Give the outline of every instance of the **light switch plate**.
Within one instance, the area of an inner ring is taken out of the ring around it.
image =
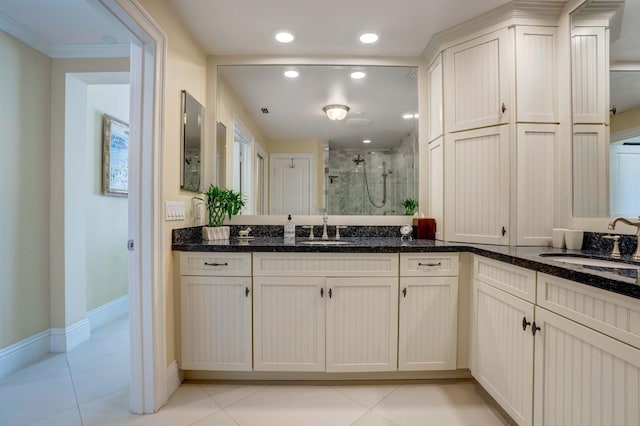
[[[165,204],[165,217],[166,221],[180,221],[185,220],[185,202],[168,202],[168,200]]]

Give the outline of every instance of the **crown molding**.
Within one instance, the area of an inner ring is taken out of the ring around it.
[[[53,45],[51,48],[51,58],[105,58],[126,57],[130,56],[130,44],[82,44],[80,45]]]
[[[508,3],[434,35],[425,48],[422,54],[430,63],[438,52],[454,44],[461,39],[479,35],[498,28],[513,25],[540,25],[555,26],[565,4],[564,0],[533,1],[529,0],[515,0]]]
[[[48,41],[26,27],[5,14],[0,12],[0,30],[4,31],[24,43],[47,56],[51,57],[52,47]]]

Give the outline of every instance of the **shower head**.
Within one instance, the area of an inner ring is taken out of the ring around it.
[[[365,159],[360,157],[362,156],[359,153],[356,157],[351,160],[358,165],[365,162]]]

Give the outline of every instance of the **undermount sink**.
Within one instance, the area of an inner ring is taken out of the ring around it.
[[[324,246],[337,245],[346,245],[351,244],[353,243],[349,241],[337,240],[314,240],[310,241],[304,241],[300,242],[301,244],[312,245]]]
[[[586,266],[609,268],[626,269],[640,269],[640,265],[634,265],[622,262],[623,261],[610,260],[593,258],[576,255],[568,255],[553,253],[539,255],[544,258],[544,259],[561,262]]]

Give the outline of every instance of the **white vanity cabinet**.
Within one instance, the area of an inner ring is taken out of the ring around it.
[[[535,367],[535,409],[534,413],[535,425],[585,424],[637,426],[640,422],[640,350],[547,310],[536,307],[536,325],[541,330],[536,336]]]
[[[180,284],[182,335],[181,368],[192,370],[215,370],[248,371],[252,370],[252,308],[251,253],[214,253],[180,252]]]
[[[519,425],[597,424],[602,425],[640,425],[640,306],[635,299],[546,274],[475,256],[471,328],[472,332],[471,373]]]
[[[443,253],[402,253],[400,257],[399,331],[398,362],[398,370],[403,371],[434,370],[456,370],[458,286],[459,259],[457,254]]]
[[[330,372],[397,371],[398,254],[332,253],[255,253],[253,257],[254,273],[254,366],[256,371],[323,371]]]
[[[639,425],[640,421],[640,306],[638,300],[538,272],[535,324],[541,331],[536,335],[534,417],[535,425],[572,424]]]
[[[471,323],[472,334],[471,355],[471,368],[472,374],[484,388],[519,425],[531,425],[533,417],[534,337],[531,332],[531,325],[534,319],[535,283],[536,272],[477,256],[475,256]]]

